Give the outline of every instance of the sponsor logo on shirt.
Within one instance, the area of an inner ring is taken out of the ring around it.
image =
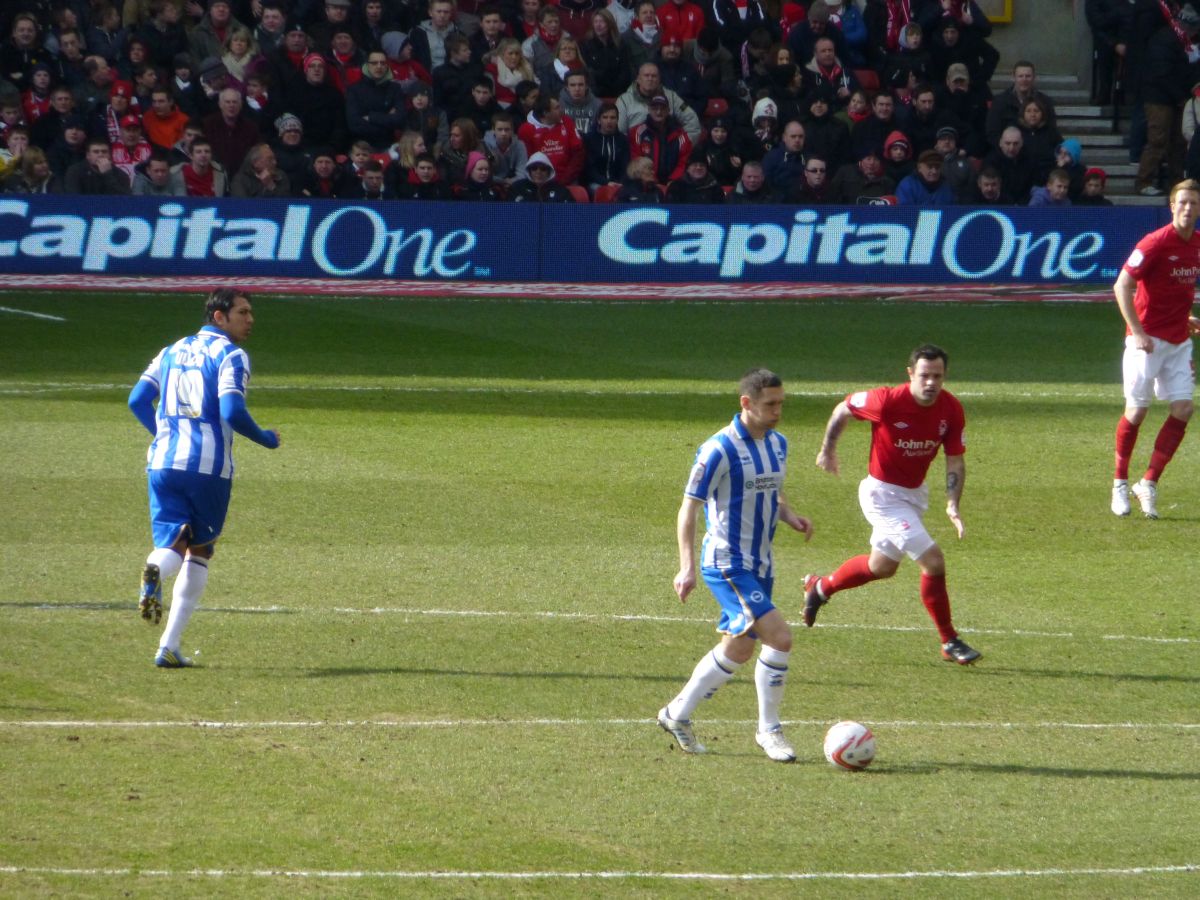
[[[758,475],[746,478],[744,484],[744,490],[747,492],[755,492],[776,491],[782,488],[782,476],[778,473],[767,473],[769,474]]]
[[[904,456],[911,457],[927,456],[936,451],[940,443],[938,440],[913,440],[897,439],[894,445],[897,449],[904,451]]]
[[[1200,266],[1184,266],[1171,269],[1170,276],[1184,282],[1195,281],[1200,275]]]

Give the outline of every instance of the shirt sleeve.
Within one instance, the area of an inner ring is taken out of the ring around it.
[[[887,393],[887,388],[877,388],[872,390],[855,392],[847,396],[845,401],[850,412],[857,419],[875,422],[882,421]]]
[[[1145,277],[1148,268],[1152,261],[1157,244],[1157,239],[1155,235],[1150,235],[1140,240],[1124,264],[1123,268],[1130,276],[1139,281]]]
[[[250,376],[250,361],[244,350],[237,348],[226,355],[219,364],[218,373],[218,397],[231,393],[245,395],[247,390]]]
[[[966,450],[965,425],[965,414],[961,404],[955,397],[954,410],[949,422],[949,426],[943,442],[943,452],[948,456],[957,456],[965,454]]]
[[[712,495],[727,465],[724,453],[716,441],[708,441],[698,451],[685,488],[685,496],[706,502]]]
[[[157,393],[161,392],[160,372],[163,356],[166,352],[166,348],[162,348],[141,375],[139,379],[151,383],[154,387]]]

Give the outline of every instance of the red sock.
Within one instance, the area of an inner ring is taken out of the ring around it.
[[[1162,472],[1175,453],[1183,438],[1188,423],[1173,416],[1168,416],[1158,434],[1156,438],[1154,448],[1150,458],[1149,466],[1143,480],[1157,482]]]
[[[833,573],[820,580],[820,587],[823,594],[827,598],[840,591],[857,587],[877,579],[876,575],[872,573],[868,565],[869,556],[864,554],[848,559]]]
[[[1116,428],[1115,451],[1115,467],[1114,478],[1118,480],[1127,480],[1130,460],[1138,436],[1139,426],[1131,423],[1122,415]]]
[[[944,643],[957,637],[957,633],[952,624],[949,599],[946,587],[945,574],[937,576],[922,574],[920,580],[920,596],[939,633],[940,639]]]

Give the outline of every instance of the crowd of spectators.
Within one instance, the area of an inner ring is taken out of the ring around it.
[[[565,202],[586,197],[632,203],[773,203],[1029,204],[1104,203],[1104,171],[1082,165],[1080,144],[1058,132],[1053,101],[1037,89],[1034,65],[1018,61],[1010,88],[993,96],[988,86],[999,62],[987,17],[973,0],[664,0],[313,0],[10,0],[0,15],[0,177],[5,191],[181,196],[310,197],[367,200],[443,199]],[[1165,0],[1151,0],[1171,37],[1196,35],[1200,17]],[[1147,89],[1144,116],[1153,142],[1163,129],[1157,96]]]

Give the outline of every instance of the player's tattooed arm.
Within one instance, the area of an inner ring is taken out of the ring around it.
[[[816,459],[816,466],[832,474],[838,474],[839,467],[836,450],[837,443],[841,434],[852,415],[845,401],[841,401],[834,409],[826,426],[822,444]]]
[[[946,474],[947,514],[954,525],[959,538],[963,538],[964,528],[959,508],[959,501],[961,497],[965,481],[965,460],[963,455],[951,456],[947,455],[946,460]]]

